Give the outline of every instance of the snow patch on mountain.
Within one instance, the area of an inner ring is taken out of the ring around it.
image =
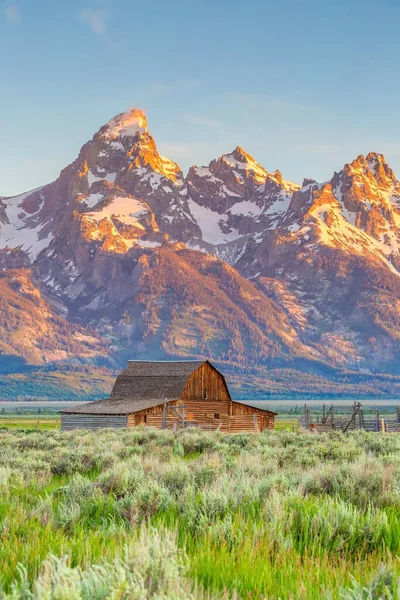
[[[121,197],[115,196],[111,203],[97,212],[93,212],[85,213],[85,216],[93,220],[98,222],[106,218],[110,220],[114,218],[125,224],[134,226],[144,230],[143,225],[139,222],[138,218],[147,214],[149,210],[144,203],[136,199],[128,197]]]
[[[49,246],[53,238],[51,230],[51,224],[42,221],[39,214],[43,208],[44,200],[42,195],[41,202],[35,213],[27,213],[22,206],[25,200],[34,193],[40,192],[45,186],[42,186],[35,189],[17,196],[0,199],[0,206],[4,207],[4,215],[1,219],[0,224],[0,248],[19,248],[27,253],[31,260],[35,260],[39,253]]]
[[[190,198],[188,201],[189,208],[202,233],[202,240],[209,244],[216,245],[229,242],[238,239],[240,236],[237,231],[224,232],[221,226],[228,220],[228,214],[220,215],[209,208],[199,205]]]
[[[259,216],[262,212],[262,208],[253,202],[252,201],[244,200],[245,201],[238,202],[231,207],[229,211],[232,215],[240,215],[254,217]]]
[[[93,208],[103,200],[104,200],[104,196],[103,193],[93,193],[88,196],[82,200],[82,204],[84,204],[86,208],[90,208],[89,209]]]
[[[350,223],[343,215],[339,206],[328,203],[313,207],[309,214],[316,220],[318,231],[318,241],[324,245],[339,248],[351,254],[356,253],[365,256],[370,253],[381,259],[389,269],[397,275],[400,274],[388,259],[394,250],[398,253],[399,245],[395,239],[393,245],[377,240]]]
[[[115,183],[116,178],[117,174],[116,172],[110,173],[101,174],[98,176],[94,174],[90,169],[87,174],[88,183],[89,189],[91,188],[92,184],[97,182],[100,181],[108,181],[111,183]]]
[[[287,211],[289,207],[292,197],[290,194],[280,192],[276,197],[271,204],[268,205],[264,213],[264,214],[272,217],[276,219],[284,215]]]

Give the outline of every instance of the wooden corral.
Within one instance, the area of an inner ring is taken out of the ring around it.
[[[274,412],[250,406],[232,400],[224,376],[208,361],[151,362],[137,361],[129,361],[128,366],[118,377],[109,399],[90,403],[62,411],[62,429],[110,427],[132,427],[140,425],[159,428],[198,427],[204,429],[225,432],[260,431],[274,428]]]
[[[327,410],[324,404],[321,415],[311,415],[311,411],[305,403],[303,416],[299,421],[300,427],[309,430],[313,430],[321,433],[333,430],[345,432],[352,430],[359,429],[376,432],[400,432],[400,407],[397,408],[395,417],[382,419],[378,409],[374,410],[374,416],[367,418],[364,414],[361,402],[355,402],[348,413],[344,415],[339,415],[335,413],[335,409],[333,405]]]

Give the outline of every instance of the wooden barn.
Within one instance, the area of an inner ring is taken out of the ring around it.
[[[249,406],[232,400],[224,376],[208,361],[161,361],[157,362],[137,361],[129,361],[128,366],[117,378],[109,399],[92,402],[63,410],[61,414],[61,425],[63,430],[82,428],[94,429],[108,427],[120,428],[141,425],[162,428],[170,428],[196,426],[204,429],[217,430],[224,432],[261,431],[274,428],[274,412]]]

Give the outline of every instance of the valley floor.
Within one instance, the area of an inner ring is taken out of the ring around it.
[[[328,599],[399,598],[398,581],[400,574],[400,435],[361,432],[308,435],[289,431],[228,435],[195,431],[117,430],[61,432],[9,430],[0,428],[0,523],[1,599],[133,599],[160,598],[164,600],[258,598],[305,600]]]

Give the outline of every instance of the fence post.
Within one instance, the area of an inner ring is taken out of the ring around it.
[[[375,409],[375,431],[378,432],[379,430],[379,409]]]
[[[307,404],[304,405],[305,419],[305,425],[306,429],[309,429],[310,423],[310,412],[307,406]]]
[[[359,423],[360,429],[365,429],[365,425],[364,418],[363,410],[361,402],[359,402],[358,405],[359,419]]]
[[[163,407],[162,420],[162,429],[166,429],[166,418],[167,404],[165,399]]]
[[[254,414],[253,413],[253,417],[254,427],[255,431],[258,432],[258,427],[257,416]]]
[[[386,431],[385,425],[385,421],[383,417],[381,420],[381,429],[382,433],[385,433]]]

